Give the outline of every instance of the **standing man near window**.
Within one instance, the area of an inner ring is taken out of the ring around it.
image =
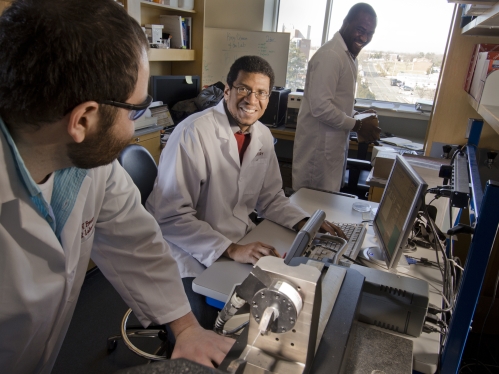
[[[178,266],[193,312],[205,328],[212,328],[218,311],[206,304],[204,297],[192,291],[192,281],[221,256],[226,256],[238,262],[255,264],[262,256],[280,256],[272,246],[259,242],[240,245],[236,243],[255,227],[249,216],[256,208],[259,215],[288,228],[301,229],[309,215],[297,206],[293,205],[283,193],[281,177],[270,130],[258,121],[265,111],[274,80],[274,72],[267,61],[257,56],[243,56],[235,61],[229,71],[222,101],[216,106],[192,115],[178,125],[171,135],[161,156],[156,183],[146,205],[160,225],[163,235],[170,245]],[[339,228],[325,221],[321,229],[333,234],[344,235]]]
[[[177,340],[172,357],[183,357],[210,366],[221,362],[233,342],[200,327],[192,313],[181,283],[177,266],[155,220],[141,205],[139,192],[128,175],[115,159],[122,149],[129,144],[134,132],[134,121],[144,113],[152,99],[147,93],[149,70],[147,55],[148,43],[140,26],[113,0],[16,0],[0,15],[0,369],[1,373],[50,373],[67,331],[85,275],[90,256],[144,325],[168,323]]]
[[[306,187],[338,192],[342,185],[350,131],[357,132],[359,140],[369,142],[379,139],[380,130],[375,115],[358,121],[353,117],[358,66],[357,55],[371,40],[375,31],[377,19],[374,9],[366,3],[358,3],[351,8],[343,22],[341,29],[335,33],[334,37],[317,51],[309,62],[303,99],[298,117],[294,144],[292,178],[294,191]]]

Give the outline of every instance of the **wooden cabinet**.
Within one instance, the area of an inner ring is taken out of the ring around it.
[[[137,144],[142,146],[146,148],[153,157],[158,165],[161,151],[160,128],[156,127],[151,128],[147,128],[141,129],[136,131],[132,140],[131,144]]]
[[[203,39],[204,25],[204,18],[205,0],[194,0],[194,10],[178,8],[146,1],[136,0],[127,0],[126,7],[129,14],[138,21],[141,26],[148,24],[159,24],[160,15],[178,15],[192,18],[192,28],[191,32],[192,40],[192,49],[150,49],[148,53],[150,64],[150,75],[197,75],[201,76],[202,70]]]

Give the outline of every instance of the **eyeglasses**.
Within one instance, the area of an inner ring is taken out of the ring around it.
[[[146,99],[143,103],[134,105],[134,104],[125,103],[111,100],[106,100],[99,102],[102,104],[109,105],[117,107],[126,109],[130,111],[129,116],[130,120],[134,121],[141,117],[146,111],[148,107],[149,107],[153,100],[152,96],[148,95]]]
[[[238,95],[241,95],[246,97],[253,93],[254,93],[256,98],[261,101],[263,101],[268,100],[270,96],[271,95],[266,92],[262,91],[252,91],[243,86],[238,86],[240,87],[233,86],[237,91]]]

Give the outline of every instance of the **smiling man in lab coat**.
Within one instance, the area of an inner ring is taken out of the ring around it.
[[[260,216],[289,228],[301,229],[309,215],[289,201],[282,191],[282,182],[270,130],[257,120],[264,114],[274,82],[274,73],[268,61],[256,56],[243,56],[235,61],[228,74],[223,100],[216,106],[190,116],[176,127],[162,152],[156,183],[146,205],[158,222],[178,264],[183,282],[194,313],[204,328],[212,327],[218,311],[205,304],[204,297],[192,292],[192,280],[221,256],[225,256],[242,263],[255,263],[263,256],[280,256],[272,246],[259,242],[243,245],[235,244],[256,226],[248,216],[256,209]],[[325,221],[323,229],[333,234],[344,235],[339,228]]]
[[[357,55],[371,40],[375,31],[377,20],[376,14],[370,4],[358,3],[352,7],[343,22],[341,29],[335,33],[333,39],[324,44],[309,61],[303,99],[298,116],[293,153],[292,181],[294,190],[306,187],[331,191],[339,191],[342,185],[350,131],[357,132],[359,141],[370,142],[380,138],[377,118],[373,116],[360,120],[354,119],[354,97],[356,86],[358,66]]]
[[[66,333],[91,257],[144,325],[168,323],[177,338],[173,357],[184,357],[209,366],[222,361],[233,342],[201,328],[192,313],[181,282],[177,266],[155,220],[141,205],[139,193],[128,175],[115,159],[123,147],[129,143],[134,131],[134,120],[144,113],[151,100],[147,93],[149,70],[146,51],[149,45],[140,26],[113,0],[21,0],[13,2],[0,18],[0,208],[0,371],[4,373],[50,373]]]

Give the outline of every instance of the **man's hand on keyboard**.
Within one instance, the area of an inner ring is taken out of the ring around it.
[[[328,233],[332,235],[340,237],[344,239],[349,240],[348,239],[340,227],[326,220],[324,220],[319,231],[320,232],[324,233]],[[296,224],[293,228],[297,231],[301,230],[303,226],[304,226],[308,219],[307,217]]]
[[[336,225],[326,220],[325,219],[319,231],[322,232],[331,233],[329,234],[334,235],[342,238],[346,240],[348,240],[348,239],[342,230]]]
[[[254,265],[260,258],[266,256],[270,256],[281,257],[274,247],[264,243],[258,242],[248,243],[250,244],[241,245],[233,243],[227,248],[223,255],[232,259],[237,262],[244,263],[250,263]]]

